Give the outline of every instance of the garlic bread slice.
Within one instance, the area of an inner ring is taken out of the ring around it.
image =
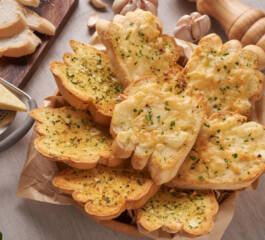
[[[182,235],[187,235],[193,237],[204,235],[210,232],[214,225],[214,218],[218,211],[218,203],[213,192],[180,191],[163,187],[141,208],[136,210],[136,220],[139,227],[148,232],[161,231],[171,233],[176,233]]]
[[[158,76],[175,66],[179,57],[179,51],[174,39],[168,35],[162,34],[162,25],[159,19],[149,12],[138,9],[138,10],[128,13],[124,16],[117,14],[112,22],[107,21],[102,19],[97,22],[96,28],[100,38],[107,49],[109,55],[118,77],[121,83],[125,86],[134,81],[147,75]]]
[[[110,157],[112,158],[111,163],[113,165],[119,164],[118,159],[113,159],[111,150],[112,140],[106,129],[100,128],[94,123],[89,113],[71,108],[72,107],[62,107],[60,108],[41,108],[35,109],[30,112],[30,115],[38,122],[35,127],[36,132],[41,135],[35,140],[34,145],[38,152],[52,160],[65,163],[76,168],[87,169],[95,167],[97,163],[100,163],[108,165]]]
[[[262,95],[264,76],[261,72],[257,70],[257,56],[252,52],[246,49],[242,49],[240,41],[235,40],[229,41],[223,45],[219,36],[215,34],[211,34],[203,38],[202,38],[187,64],[184,71],[184,78],[188,85],[195,89],[203,92],[207,98],[209,103],[208,105],[210,114],[221,110],[237,112],[243,115],[250,116],[252,104],[259,99]]]
[[[170,77],[167,73],[165,78],[145,78],[135,82],[128,87],[125,91],[126,100],[116,105],[114,111],[110,131],[115,140],[113,144],[113,154],[118,157],[125,159],[131,157],[131,162],[134,169],[142,169],[148,166],[149,171],[153,180],[158,184],[162,184],[168,182],[174,177],[194,143],[201,127],[206,109],[205,100],[203,96],[192,92],[190,89],[185,90],[182,82]],[[162,84],[163,79],[168,79]]]
[[[108,125],[110,122],[114,106],[120,101],[119,95],[123,92],[123,87],[117,81],[108,57],[103,51],[98,50],[91,46],[75,41],[70,41],[70,44],[75,53],[66,53],[63,58],[64,63],[55,61],[50,64],[50,68],[55,78],[58,87],[61,93],[68,103],[78,109],[90,111],[95,121],[104,125]]]
[[[88,170],[81,170],[70,168],[59,173],[59,175],[54,178],[53,185],[68,194],[71,194],[74,200],[83,205],[86,213],[100,220],[109,220],[118,217],[121,213],[127,209],[137,209],[144,205],[147,200],[155,194],[158,188],[143,172],[137,172],[127,167],[122,166],[114,168],[106,167],[99,165],[96,168]]]
[[[209,189],[232,190],[240,189],[248,186],[258,178],[265,171],[265,127],[255,122],[247,122],[247,117],[231,112],[217,112],[205,121],[196,143],[181,167],[177,175],[168,185],[172,187],[191,189]]]

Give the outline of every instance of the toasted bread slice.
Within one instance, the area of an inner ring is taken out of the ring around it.
[[[40,5],[40,0],[19,0],[17,1],[26,6],[37,7]]]
[[[64,171],[54,178],[53,185],[64,192],[72,195],[73,199],[84,206],[84,210],[90,215],[100,220],[109,220],[118,216],[127,209],[136,209],[144,205],[148,199],[154,195],[158,188],[143,172],[137,172],[127,167],[122,166],[114,168],[106,167],[98,165],[96,168],[89,170],[77,170],[72,168]]]
[[[14,0],[1,0],[0,3],[0,38],[7,38],[17,34],[24,30],[26,27],[27,29],[27,24],[20,10],[20,5]]]
[[[122,93],[123,89],[122,85],[117,82],[111,65],[108,57],[105,53],[90,46],[74,41],[70,41],[70,44],[75,53],[74,54],[66,53],[64,56],[64,63],[58,62],[52,62],[50,68],[56,80],[58,88],[65,99],[73,106],[79,109],[88,110],[90,111],[95,121],[101,124],[108,125],[110,122],[114,107],[120,100],[119,95]]]
[[[222,110],[233,111],[243,115],[250,116],[252,104],[259,99],[262,95],[264,76],[262,73],[257,70],[257,56],[252,52],[246,49],[242,49],[240,41],[233,40],[223,44],[219,36],[215,34],[211,34],[201,39],[191,58],[186,65],[184,72],[184,77],[188,85],[203,92],[208,99],[209,104],[208,104],[210,114]]]
[[[30,111],[30,115],[39,122],[35,127],[36,132],[42,135],[34,141],[34,143],[37,150],[43,155],[55,161],[63,162],[69,165],[77,168],[88,169],[95,167],[97,163],[108,164],[111,157],[111,148],[112,140],[107,130],[98,128],[93,121],[89,113],[82,111],[75,110],[70,107],[63,107],[59,108],[41,108]],[[112,159],[111,164],[115,165],[119,164],[118,159]]]
[[[31,30],[27,29],[25,29],[25,30],[9,38],[4,38],[0,39],[0,57],[4,56],[11,57],[19,57],[31,54],[33,53],[41,42],[41,41]]]
[[[135,82],[128,87],[125,91],[126,100],[116,105],[114,111],[110,130],[115,140],[113,144],[113,154],[122,158],[128,158],[132,156],[131,161],[133,168],[138,169],[142,169],[147,166],[151,174],[152,179],[158,184],[162,184],[168,182],[174,177],[194,143],[201,127],[206,109],[206,101],[202,95],[193,92],[189,89],[185,90],[181,82],[173,78],[170,74],[166,74],[165,79],[149,78],[145,78]]]
[[[265,171],[265,127],[255,122],[247,122],[247,118],[238,114],[230,112],[217,112],[211,116],[209,120],[206,120],[197,140],[195,145],[184,162],[179,171],[177,176],[168,185],[172,187],[191,189],[209,189],[232,190],[240,189],[248,186],[258,178]]]
[[[166,72],[174,66],[175,66],[179,56],[179,50],[173,38],[167,35],[162,35],[162,26],[160,20],[149,12],[138,9],[136,11],[127,13],[126,16],[118,15],[115,16],[113,21],[111,22],[104,20],[97,21],[96,28],[99,35],[106,48],[117,73],[117,76],[122,84],[125,86],[139,78],[148,75],[156,76]]]
[[[192,237],[197,237],[201,235],[204,235],[210,232],[214,225],[214,218],[218,211],[218,203],[213,192],[199,192],[191,191],[185,192],[163,187],[141,208],[136,210],[136,217],[138,226],[148,232],[161,231],[172,233],[177,233],[181,235],[188,235]]]
[[[36,31],[40,33],[50,35],[54,35],[56,30],[55,26],[49,21],[46,19],[39,16],[38,14],[31,10],[27,8],[22,8],[21,11],[22,11],[25,18],[27,24],[31,30]]]

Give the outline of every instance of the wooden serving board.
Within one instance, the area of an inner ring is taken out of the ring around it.
[[[56,37],[59,33],[63,26],[70,16],[78,2],[78,0],[41,0],[41,4],[38,8],[34,9],[40,16],[44,17],[50,21],[54,24],[56,28],[56,35],[51,37],[36,33],[42,41],[41,45],[37,49],[32,55],[27,56],[19,58],[0,58],[0,76],[11,83],[21,88],[26,84],[40,63],[45,53],[54,41]]]

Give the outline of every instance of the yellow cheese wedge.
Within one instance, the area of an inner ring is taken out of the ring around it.
[[[12,93],[6,88],[1,84],[0,85],[0,110],[5,110],[22,111],[27,111],[27,109],[24,103],[20,100]]]

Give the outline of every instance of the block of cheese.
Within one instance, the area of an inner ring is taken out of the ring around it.
[[[27,109],[24,103],[20,100],[12,93],[6,88],[1,84],[0,85],[0,110],[5,110],[22,111],[27,111]]]

